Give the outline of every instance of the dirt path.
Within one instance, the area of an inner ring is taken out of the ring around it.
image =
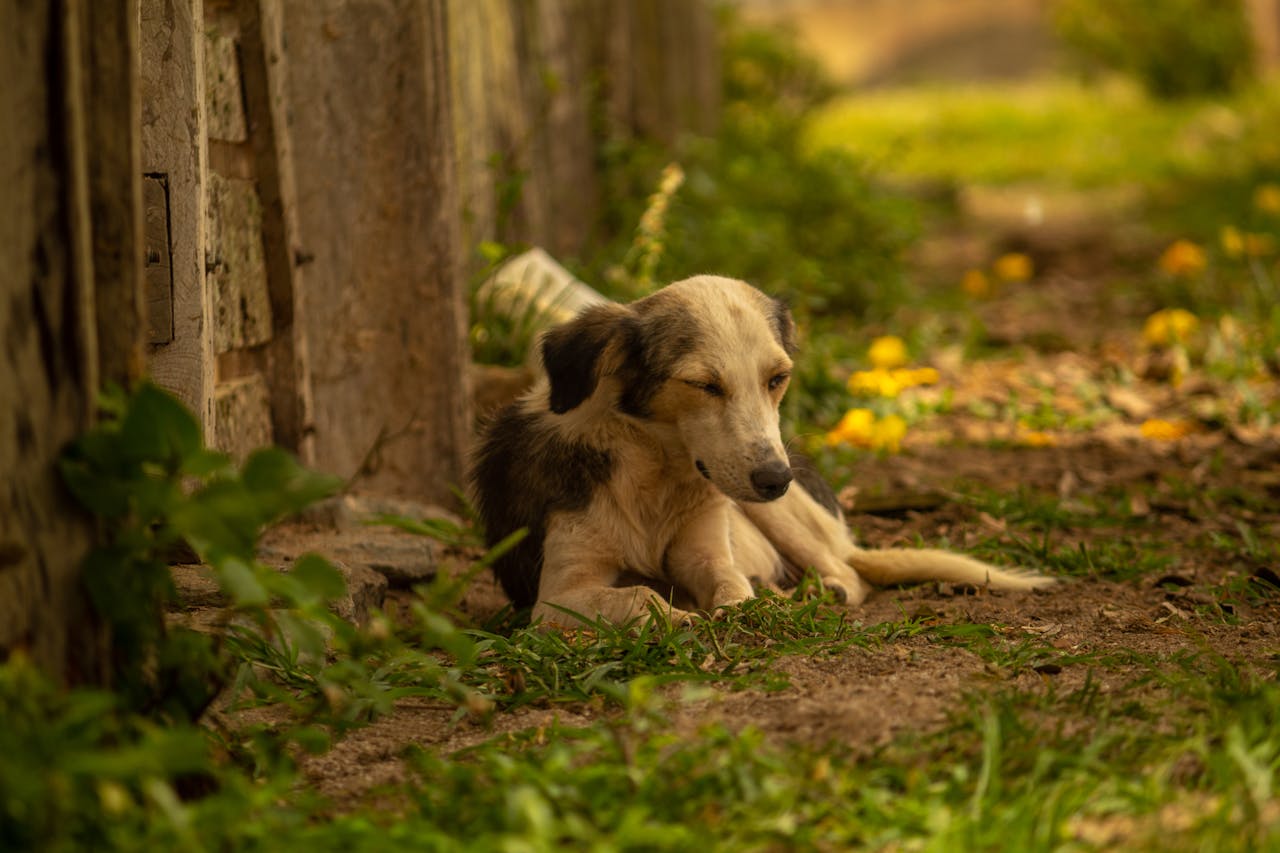
[[[1030,691],[1075,689],[1089,676],[1105,691],[1134,677],[1142,667],[1114,666],[1100,672],[1088,663],[1070,663],[1075,656],[1130,652],[1159,659],[1209,649],[1234,661],[1262,660],[1280,648],[1280,596],[1251,603],[1223,593],[1224,585],[1278,568],[1204,546],[1205,536],[1235,534],[1231,509],[1170,502],[1154,509],[1140,536],[1140,547],[1168,558],[1167,570],[1123,582],[1094,578],[1075,579],[1036,595],[968,593],[936,585],[877,592],[849,618],[868,625],[914,617],[930,625],[991,625],[995,643],[1042,638],[1068,662],[1018,667],[995,665],[970,651],[927,636],[903,637],[876,649],[852,648],[839,658],[784,658],[775,667],[790,679],[791,687],[782,691],[699,689],[697,699],[677,705],[674,724],[691,732],[710,721],[760,728],[771,739],[822,745],[835,741],[865,752],[904,732],[940,728],[965,693],[1005,684]],[[1153,477],[1185,470],[1178,455],[1103,447],[1070,450],[952,448],[923,450],[867,463],[858,473],[859,481],[908,485],[914,490],[946,490],[959,481],[985,483],[996,489],[1036,488],[1052,493],[1064,479],[1088,471],[1082,491],[1101,493],[1150,483]],[[590,705],[529,708],[496,716],[490,725],[455,718],[454,707],[431,703],[406,703],[394,714],[349,735],[325,755],[307,760],[306,771],[318,789],[339,803],[359,801],[367,792],[403,781],[402,751],[414,742],[447,753],[511,732],[556,725],[584,725],[606,712]],[[962,504],[949,503],[931,511],[884,515],[851,514],[851,522],[869,546],[887,546],[945,538],[961,547],[1008,532],[1001,520]],[[1277,451],[1231,447],[1205,489],[1230,484],[1253,472],[1278,470]],[[1136,533],[1093,527],[1061,530],[1054,547],[1067,548]],[[479,617],[500,600],[485,578],[468,599]],[[1280,512],[1247,512],[1251,523],[1273,537],[1280,532]]]
[[[821,745],[834,741],[867,751],[905,732],[940,728],[965,693],[1003,684],[1027,691],[1074,689],[1091,677],[1104,691],[1133,677],[1142,664],[1094,667],[1088,656],[1131,653],[1155,659],[1208,650],[1238,662],[1264,659],[1279,649],[1280,595],[1272,595],[1280,573],[1271,544],[1280,536],[1280,432],[1212,419],[1205,404],[1231,392],[1196,376],[1176,388],[1166,381],[1142,379],[1141,319],[1153,306],[1140,295],[1114,292],[1094,269],[1085,278],[1065,271],[1007,289],[978,308],[1009,354],[978,363],[941,365],[953,407],[911,432],[902,455],[858,458],[844,494],[852,527],[870,547],[940,542],[963,549],[995,549],[996,559],[1012,562],[1024,541],[1026,558],[1065,562],[1075,554],[1097,554],[1102,569],[1081,571],[1048,592],[1020,595],[958,590],[936,585],[878,592],[848,617],[867,625],[913,618],[920,625],[987,626],[993,648],[1006,654],[985,657],[933,634],[909,636],[828,658],[785,658],[777,664],[792,686],[776,692],[711,687],[675,707],[674,724],[691,732],[708,721],[761,728],[770,739]],[[548,726],[585,724],[608,712],[594,705],[526,708],[480,724],[441,704],[404,702],[395,713],[347,736],[328,753],[305,762],[307,776],[341,807],[406,777],[400,754],[413,742],[447,753],[505,733]],[[1085,416],[1102,412],[1088,428],[1035,432],[1034,442],[1016,422],[973,414],[1030,395]],[[1177,441],[1154,441],[1142,433],[1145,420],[1185,415],[1213,424]],[[463,605],[479,621],[499,609],[503,597],[487,575],[475,583]],[[1019,664],[1007,654],[1030,644],[1040,650]],[[1117,392],[1116,375],[1136,376]]]

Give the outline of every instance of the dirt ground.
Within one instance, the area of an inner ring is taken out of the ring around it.
[[[1280,597],[1247,607],[1232,602],[1234,624],[1214,615],[1214,590],[1230,573],[1275,571],[1279,566],[1251,565],[1246,558],[1224,564],[1195,543],[1211,532],[1231,533],[1233,513],[1205,514],[1173,503],[1161,505],[1144,545],[1170,556],[1168,572],[1125,583],[1080,578],[1034,594],[965,593],[937,585],[879,591],[849,616],[866,625],[914,616],[945,623],[990,625],[1009,637],[1041,635],[1066,655],[1126,650],[1157,657],[1208,648],[1235,661],[1262,660],[1280,650]],[[963,693],[1012,678],[1020,689],[1073,689],[1084,680],[1088,665],[1048,666],[1010,674],[992,667],[971,652],[921,636],[897,640],[877,650],[851,649],[841,658],[785,658],[775,666],[790,678],[791,688],[779,692],[700,688],[698,698],[676,705],[675,725],[691,730],[712,721],[759,728],[772,739],[822,745],[835,741],[865,751],[905,731],[924,731],[943,725]],[[858,480],[909,487],[918,493],[944,491],[957,480],[1053,490],[1069,473],[1088,472],[1089,488],[1104,489],[1148,482],[1170,467],[1182,468],[1190,459],[1128,447],[1089,446],[1065,450],[940,447],[869,462],[858,472]],[[367,728],[354,731],[327,754],[307,760],[306,773],[322,792],[342,803],[404,778],[400,754],[412,742],[449,753],[501,734],[544,726],[584,724],[604,712],[590,707],[529,708],[498,716],[487,726],[470,719],[454,722],[454,707],[412,701]],[[850,520],[868,546],[890,546],[946,536],[954,545],[1000,533],[1001,522],[952,502],[931,510],[871,515],[852,512]],[[1280,470],[1280,449],[1228,446],[1210,485],[1235,483],[1255,472]],[[466,604],[479,617],[501,605],[501,595],[486,576],[469,595]],[[1063,532],[1062,546],[1117,534],[1094,528]],[[1092,675],[1103,691],[1135,674],[1117,667]],[[1272,538],[1280,531],[1279,509],[1250,518]]]
[[[1161,567],[1124,580],[1074,576],[1047,590],[1024,594],[956,590],[938,584],[878,591],[847,617],[866,626],[914,617],[932,624],[990,625],[995,640],[1040,639],[1062,653],[1062,663],[1004,669],[932,634],[901,638],[870,649],[853,647],[840,657],[791,657],[776,662],[791,684],[782,691],[705,687],[671,707],[675,726],[691,731],[708,722],[761,729],[769,739],[820,746],[835,742],[866,752],[904,732],[936,730],[966,693],[1010,682],[1020,690],[1073,690],[1089,675],[1105,692],[1135,676],[1122,666],[1094,670],[1070,656],[1128,650],[1158,659],[1206,649],[1238,662],[1269,660],[1280,652],[1280,595],[1275,543],[1280,537],[1280,426],[1261,427],[1233,416],[1243,393],[1275,398],[1279,365],[1244,390],[1193,371],[1182,382],[1171,382],[1160,353],[1142,345],[1142,320],[1161,306],[1150,294],[1112,284],[1116,271],[1152,261],[1153,237],[1115,229],[1115,220],[1086,212],[1035,234],[996,216],[927,238],[915,259],[921,281],[958,282],[964,270],[1011,248],[1029,253],[1037,271],[1031,281],[1004,285],[970,307],[986,332],[991,357],[967,362],[958,346],[941,342],[926,358],[942,374],[939,386],[913,391],[924,404],[950,394],[950,408],[911,426],[900,455],[857,455],[848,470],[836,472],[851,528],[868,548],[938,543],[965,550],[998,544],[1007,562],[1030,528],[978,508],[968,494],[1037,495],[1074,519],[1052,530],[1053,551],[1126,542]],[[549,725],[583,725],[609,712],[598,704],[528,707],[484,721],[457,714],[453,705],[415,700],[339,741],[328,753],[304,759],[305,775],[341,810],[407,777],[401,756],[411,743],[450,753],[490,738]],[[467,563],[428,540],[330,517],[269,534],[262,559],[285,564],[305,550],[318,550],[354,567],[351,612],[357,617],[384,601],[389,610],[410,594],[406,587],[439,571],[462,571]],[[1094,423],[1086,428],[1029,431],[1006,412],[1027,399]],[[507,603],[487,572],[473,582],[461,606],[478,624]],[[1194,423],[1189,435],[1172,441],[1151,440],[1141,426],[1153,418]],[[338,508],[356,516],[405,510],[377,500]],[[1098,513],[1099,501],[1122,502],[1124,512]],[[1264,546],[1250,548],[1242,529]],[[1252,583],[1262,595],[1240,595]]]
[[[1236,661],[1265,660],[1279,651],[1280,597],[1228,595],[1232,583],[1280,582],[1273,549],[1224,548],[1220,542],[1241,540],[1240,523],[1266,544],[1280,537],[1280,431],[1220,425],[1168,443],[1143,439],[1138,425],[1143,418],[1180,413],[1216,390],[1139,381],[1110,410],[1119,414],[1095,429],[1061,434],[1045,446],[1020,446],[1014,433],[958,411],[911,435],[901,455],[860,457],[842,494],[852,527],[863,545],[880,547],[940,541],[963,550],[993,540],[1007,544],[1019,531],[955,495],[984,489],[999,494],[1035,492],[1088,520],[1091,499],[1126,500],[1130,522],[1069,525],[1053,531],[1052,548],[1099,547],[1123,538],[1165,561],[1163,570],[1124,581],[1077,577],[1032,595],[952,590],[941,584],[879,591],[848,616],[866,626],[916,616],[935,623],[990,625],[998,638],[1042,638],[1065,655],[1127,650],[1158,658],[1208,649]],[[771,739],[821,746],[834,741],[867,751],[905,731],[927,731],[942,726],[964,693],[1009,681],[1024,691],[1079,687],[1091,667],[1082,663],[1002,670],[964,649],[918,635],[834,658],[785,658],[776,665],[792,682],[782,692],[712,688],[674,706],[674,724],[691,731],[709,721],[759,728]],[[1059,275],[1012,289],[984,306],[991,329],[1037,329],[1037,341],[1056,340],[1055,346],[1025,349],[1012,358],[942,370],[958,399],[1006,396],[1021,384],[1063,389],[1062,406],[1077,405],[1069,391],[1090,377],[1112,375],[1117,363],[1148,357],[1133,341],[1147,306],[1109,290],[1100,278]],[[348,735],[328,753],[305,761],[312,783],[342,806],[405,777],[400,755],[413,742],[448,753],[500,734],[549,725],[581,725],[607,711],[591,706],[534,707],[496,716],[489,724],[455,718],[454,707],[407,701],[393,714]],[[486,574],[469,591],[463,607],[479,620],[501,608],[504,597]],[[1090,675],[1104,692],[1136,674],[1116,666]]]

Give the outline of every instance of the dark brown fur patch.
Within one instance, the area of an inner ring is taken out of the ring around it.
[[[548,517],[554,512],[582,510],[589,504],[597,487],[608,479],[612,472],[612,459],[606,450],[563,439],[554,426],[551,416],[523,411],[512,405],[498,414],[486,430],[472,466],[471,480],[476,504],[490,547],[521,528],[529,530],[525,538],[494,563],[495,574],[516,607],[525,608],[534,605],[539,587]]]
[[[551,385],[550,406],[552,412],[562,414],[575,408],[591,396],[597,386],[600,376],[600,361],[607,347],[614,344],[630,350],[628,342],[636,334],[634,317],[618,306],[595,306],[584,310],[574,320],[551,329],[544,337],[542,343],[542,359]]]
[[[822,506],[839,519],[841,510],[837,496],[826,481],[816,469],[809,458],[799,453],[791,452],[789,456],[789,461],[795,481],[799,485]]]
[[[794,356],[798,350],[797,329],[791,312],[788,305],[782,299],[772,299],[773,310],[770,318],[778,341],[788,356]]]
[[[638,319],[637,334],[628,342],[626,375],[619,407],[625,413],[638,417],[651,417],[653,398],[670,378],[678,361],[694,350],[700,337],[699,327],[683,302],[661,292],[636,302],[631,305]]]

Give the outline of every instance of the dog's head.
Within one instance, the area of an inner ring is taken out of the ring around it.
[[[741,501],[771,501],[784,494],[793,478],[780,437],[778,407],[790,379],[796,327],[786,306],[741,281],[701,275],[678,282],[629,305],[601,305],[586,310],[574,320],[547,333],[541,349],[550,384],[550,407],[557,414],[569,413],[600,392],[616,410],[682,443],[689,465],[731,498]]]

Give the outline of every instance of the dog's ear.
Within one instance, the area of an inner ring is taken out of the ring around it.
[[[781,299],[772,299],[773,311],[771,321],[780,344],[789,356],[794,356],[798,349],[797,328],[790,310],[786,302]]]
[[[600,378],[619,369],[631,347],[630,342],[635,333],[636,319],[624,305],[608,304],[587,308],[573,320],[552,329],[544,335],[541,348],[543,364],[550,381],[550,407],[555,414],[563,414],[579,406],[594,392]]]

